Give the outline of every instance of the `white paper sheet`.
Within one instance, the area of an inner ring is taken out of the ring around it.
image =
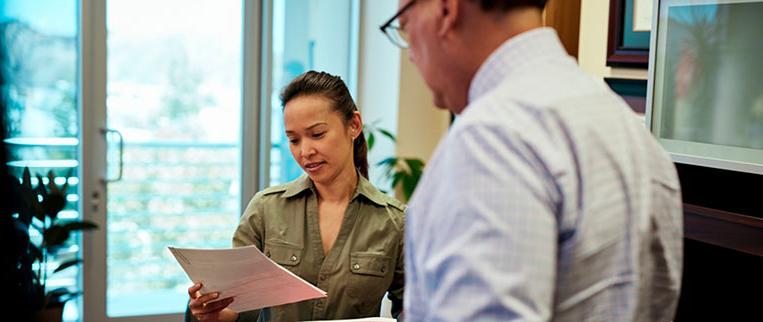
[[[255,246],[226,249],[190,249],[167,247],[192,281],[203,283],[201,293],[220,292],[219,300],[229,297],[234,297],[234,302],[228,307],[236,312],[240,312],[286,304],[312,299],[326,297],[326,292],[305,281],[269,259]]]

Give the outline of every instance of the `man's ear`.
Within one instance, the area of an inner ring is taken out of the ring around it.
[[[437,32],[439,37],[445,36],[449,31],[453,30],[460,18],[459,14],[461,13],[460,7],[462,0],[437,0],[440,4],[440,14],[441,22]]]

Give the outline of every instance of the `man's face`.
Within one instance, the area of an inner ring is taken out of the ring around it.
[[[438,10],[442,10],[438,1],[424,0],[419,0],[399,17],[401,26],[408,35],[409,48],[408,53],[409,59],[417,68],[433,94],[435,106],[442,108],[450,108],[447,97],[447,82],[448,78],[447,69],[448,63],[444,54],[437,28],[438,18]],[[399,7],[403,7],[411,0],[400,0]]]

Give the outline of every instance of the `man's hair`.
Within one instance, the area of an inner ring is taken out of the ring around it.
[[[485,11],[498,11],[505,12],[515,8],[524,7],[535,7],[539,9],[543,10],[548,0],[473,0],[479,2],[481,9]]]

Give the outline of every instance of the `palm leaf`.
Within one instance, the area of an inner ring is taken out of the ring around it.
[[[374,132],[370,132],[368,136],[368,143],[367,141],[368,146],[368,150],[370,150],[373,148],[375,141],[375,137],[373,133]]]
[[[62,263],[52,272],[55,273],[56,273],[70,267],[77,265],[82,262],[82,259],[74,259]]]
[[[43,247],[49,250],[52,250],[61,245],[69,238],[70,234],[70,230],[67,229],[60,225],[53,225],[47,229],[43,235]]]
[[[379,132],[383,135],[390,139],[392,142],[396,142],[396,137],[390,132],[386,130],[382,129],[378,129]]]
[[[73,221],[63,224],[64,228],[70,231],[89,230],[94,229],[98,227],[97,225],[91,222],[87,221]]]

